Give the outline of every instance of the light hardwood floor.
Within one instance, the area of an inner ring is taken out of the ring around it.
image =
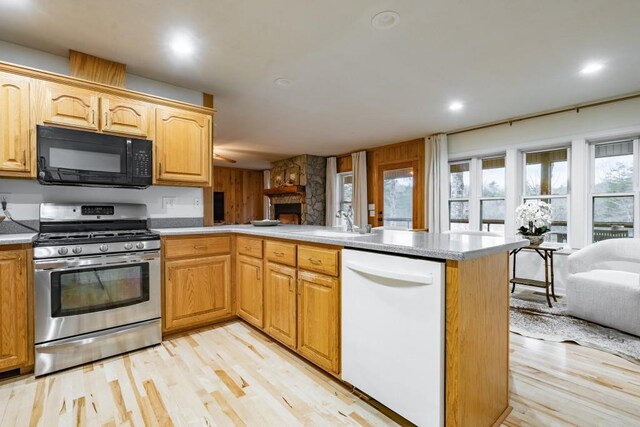
[[[232,322],[165,341],[162,345],[37,379],[32,375],[0,382],[0,426],[94,425],[101,426],[128,425],[250,425],[254,426],[315,425],[393,425],[391,420],[352,394],[342,385],[242,322]],[[544,342],[511,334],[511,403],[514,408],[504,426],[580,425],[609,426],[640,425],[640,367],[609,354],[575,345]]]

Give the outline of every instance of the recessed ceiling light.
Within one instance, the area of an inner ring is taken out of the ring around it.
[[[449,104],[449,110],[454,111],[458,111],[462,110],[464,106],[463,103],[462,103],[458,101],[454,101]]]
[[[290,79],[286,78],[278,78],[274,80],[274,84],[281,87],[288,87],[292,85],[293,83],[294,82]]]
[[[195,50],[194,44],[190,37],[183,34],[174,36],[170,43],[170,47],[175,54],[183,57],[191,55]]]
[[[604,68],[604,65],[600,62],[590,62],[584,66],[580,72],[582,73],[580,74],[587,75],[594,74],[600,71]]]
[[[371,22],[373,27],[377,29],[390,29],[396,26],[400,21],[400,16],[397,12],[393,11],[384,11],[377,14],[373,17]]]

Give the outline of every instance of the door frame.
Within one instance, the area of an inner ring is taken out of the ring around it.
[[[424,199],[425,195],[423,174],[420,162],[417,160],[410,160],[386,162],[378,164],[376,172],[377,174],[377,188],[375,196],[377,210],[374,219],[374,226],[382,226],[384,222],[384,172],[390,170],[412,168],[414,181],[413,186],[412,215],[412,227],[410,230],[424,229]]]

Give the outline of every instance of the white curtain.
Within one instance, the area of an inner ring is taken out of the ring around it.
[[[352,204],[354,213],[354,225],[358,227],[364,227],[368,224],[367,217],[367,176],[366,155],[366,151],[361,151],[352,154],[353,180]]]
[[[446,199],[446,195],[447,181],[448,155],[447,138],[447,134],[439,134],[429,137],[431,144],[431,156],[429,168],[429,174],[428,187],[429,191],[428,198],[428,208],[429,232],[439,233],[447,230],[448,214]]]
[[[271,214],[270,209],[270,198],[266,196],[264,196],[264,200],[263,201],[264,205],[263,209],[264,211],[264,219],[270,219]],[[270,188],[270,170],[265,170],[263,173],[264,184],[263,188],[266,189]]]
[[[337,164],[336,157],[328,157],[326,164],[326,218],[325,222],[327,227],[333,227],[337,225],[336,217],[337,209],[336,179],[337,177]]]

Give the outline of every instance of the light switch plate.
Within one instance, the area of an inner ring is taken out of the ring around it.
[[[174,208],[175,206],[176,201],[176,197],[170,196],[172,197],[166,196],[162,198],[162,205],[163,209]]]

